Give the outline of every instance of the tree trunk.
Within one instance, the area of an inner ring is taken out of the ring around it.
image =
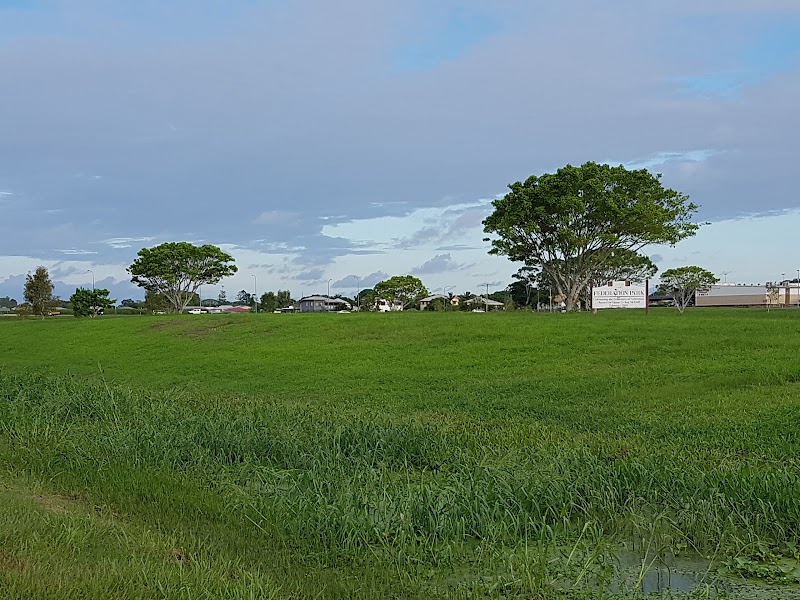
[[[580,291],[580,287],[575,286],[572,290],[571,288],[566,295],[564,302],[565,302],[567,312],[568,311],[572,311],[576,308]]]

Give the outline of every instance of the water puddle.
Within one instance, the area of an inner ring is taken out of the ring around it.
[[[621,582],[613,587],[612,592],[637,591],[645,596],[662,597],[684,597],[701,592],[703,598],[745,598],[749,600],[779,599],[784,600],[800,600],[800,585],[770,583],[766,581],[749,579],[732,575],[727,575],[720,572],[719,565],[697,554],[687,553],[676,556],[668,552],[658,554],[627,547],[623,547],[616,553],[615,560]]]
[[[623,583],[620,587],[630,590],[635,590],[645,594],[663,595],[667,593],[679,593],[688,594],[698,589],[709,587],[713,579],[710,562],[698,556],[686,556],[676,557],[671,554],[649,555],[628,549],[622,549],[615,556]]]

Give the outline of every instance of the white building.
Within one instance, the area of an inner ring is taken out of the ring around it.
[[[397,301],[390,301],[383,299],[378,299],[376,306],[379,312],[388,312],[403,311],[404,309],[403,304]]]

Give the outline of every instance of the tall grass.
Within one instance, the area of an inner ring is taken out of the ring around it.
[[[637,597],[636,583],[623,578],[616,555],[622,545],[711,556],[710,582],[717,568],[738,558],[785,564],[800,533],[799,364],[785,355],[797,338],[768,340],[773,324],[756,313],[707,313],[684,320],[656,316],[642,335],[642,320],[616,315],[600,320],[500,316],[478,321],[465,314],[434,321],[426,315],[341,322],[325,315],[315,321],[288,316],[210,321],[134,319],[101,322],[99,328],[44,324],[12,329],[6,340],[48,341],[47,351],[87,343],[35,375],[12,354],[0,376],[0,455],[7,495],[16,501],[0,529],[0,548],[26,569],[0,566],[0,583],[21,597],[104,597],[100,591],[116,576],[130,582],[118,597],[241,597],[260,589],[254,597],[566,597]],[[31,535],[53,538],[54,568],[43,568],[45,546],[23,542]],[[72,500],[55,515],[35,499],[53,494]],[[731,334],[725,327],[737,319],[752,336]],[[781,327],[797,332],[799,320],[779,314]],[[193,361],[228,368],[199,371]],[[91,365],[92,353],[102,354],[101,368]],[[363,340],[343,336],[352,326]]]

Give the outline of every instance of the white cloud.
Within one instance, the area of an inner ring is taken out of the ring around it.
[[[93,255],[98,254],[98,252],[79,249],[58,249],[54,251],[64,254],[69,255]]]
[[[155,237],[118,237],[116,238],[110,238],[99,242],[114,248],[127,248],[132,247],[132,242],[151,242]]]

